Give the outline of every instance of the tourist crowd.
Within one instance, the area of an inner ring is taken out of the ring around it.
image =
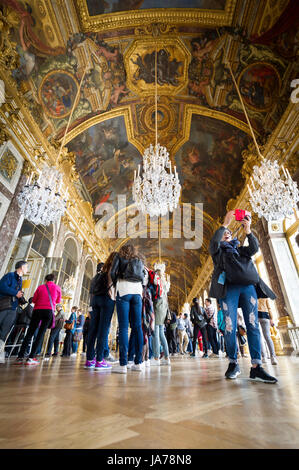
[[[44,284],[39,286],[25,308],[26,303],[22,289],[22,277],[27,271],[27,261],[16,262],[15,272],[6,274],[0,281],[0,361],[4,363],[9,348],[18,347],[18,354],[14,364],[37,365],[47,330],[49,330],[44,359],[57,356],[68,357],[77,354],[79,344],[83,340],[83,351],[86,355],[85,369],[126,374],[128,370],[140,372],[149,367],[171,366],[170,358],[179,355],[206,358],[227,356],[229,364],[225,377],[233,380],[239,373],[238,356],[245,356],[245,345],[247,341],[252,364],[250,379],[273,383],[278,380],[270,376],[261,366],[262,362],[266,362],[266,349],[261,338],[261,331],[265,338],[272,364],[277,364],[273,343],[270,334],[270,327],[273,323],[268,297],[275,298],[273,293],[258,276],[250,257],[258,251],[258,242],[250,230],[250,221],[243,222],[249,245],[240,247],[237,239],[233,239],[228,227],[232,216],[230,211],[226,216],[223,226],[216,231],[211,241],[210,250],[214,264],[210,295],[219,300],[213,305],[212,298],[206,298],[203,306],[198,298],[194,298],[190,312],[178,312],[170,310],[168,300],[170,282],[163,263],[157,263],[152,267],[147,266],[144,256],[129,243],[121,247],[119,251],[111,253],[105,263],[99,263],[90,288],[90,311],[84,313],[75,305],[67,316],[61,302],[61,288],[57,285],[53,274],[46,275]],[[108,339],[113,313],[117,312],[117,348],[119,352],[119,361],[110,352]],[[15,342],[23,332],[21,346]],[[229,266],[234,257],[234,270]]]

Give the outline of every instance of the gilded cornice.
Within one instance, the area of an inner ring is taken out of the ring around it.
[[[69,201],[67,210],[65,216],[65,221],[71,221],[75,228],[87,242],[94,253],[98,258],[106,256],[107,252],[107,247],[102,241],[97,239],[95,233],[95,224],[92,215],[92,210],[90,204],[81,200],[73,183],[76,179],[75,169],[73,167],[73,160],[68,161],[68,156],[63,153],[59,162],[56,162],[58,151],[58,147],[49,143],[36,123],[31,114],[25,99],[17,89],[14,81],[9,74],[0,68],[0,78],[4,81],[6,94],[10,99],[0,107],[0,115],[10,132],[15,134],[16,138],[10,137],[23,157],[36,172],[40,170],[44,162],[51,166],[55,166],[64,174],[64,188],[68,188],[69,194]],[[80,223],[78,219],[80,216],[84,215],[85,224]],[[18,145],[17,138],[21,143],[23,148]],[[73,175],[72,179],[69,175]]]
[[[87,5],[85,0],[77,0],[76,4],[82,29],[85,32],[99,32],[123,28],[134,27],[160,22],[171,25],[176,24],[187,25],[208,26],[212,27],[219,26],[226,26],[231,25],[236,4],[236,0],[227,0],[224,11],[217,10],[170,8],[165,9],[161,8],[157,9],[138,10],[134,10],[126,12],[111,13],[94,16],[90,16],[88,10]]]

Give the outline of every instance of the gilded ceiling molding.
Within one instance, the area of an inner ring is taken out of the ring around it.
[[[81,25],[84,32],[97,32],[130,27],[134,27],[160,22],[166,23],[170,25],[175,24],[205,26],[228,26],[232,24],[233,16],[235,9],[237,0],[226,0],[225,11],[216,10],[171,8],[163,9],[131,10],[133,11],[104,14],[93,16],[89,16],[88,8],[85,0],[76,0],[76,4]]]
[[[177,142],[171,150],[171,152],[174,156],[177,153],[181,146],[189,140],[192,118],[193,114],[201,115],[213,118],[227,123],[251,135],[250,130],[248,125],[242,121],[234,117],[222,112],[199,105],[187,104],[184,109],[184,114],[183,121],[185,124],[183,131],[183,136]]]
[[[68,143],[80,134],[88,129],[93,126],[102,122],[122,116],[124,117],[125,125],[127,132],[128,141],[134,145],[138,149],[141,154],[145,151],[145,147],[140,144],[140,143],[134,136],[133,123],[131,110],[130,106],[125,106],[120,108],[97,115],[92,117],[76,127],[69,132],[66,136],[65,141],[65,145]],[[63,139],[61,137],[60,141]]]

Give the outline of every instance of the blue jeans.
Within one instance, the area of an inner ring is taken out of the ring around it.
[[[255,288],[253,285],[228,285],[226,298],[220,300],[225,322],[225,330],[224,335],[227,354],[230,362],[237,363],[237,350],[238,352],[236,335],[237,327],[237,309],[239,306],[242,310],[246,326],[248,343],[252,364],[261,364],[261,340],[258,319],[257,296]]]
[[[117,294],[116,301],[117,312],[119,327],[119,360],[121,366],[127,365],[128,357],[128,335],[129,317],[130,319],[130,324],[135,344],[135,364],[139,364],[142,363],[143,335],[141,323],[142,303],[142,297],[138,294],[129,294],[121,297]]]
[[[128,347],[128,361],[132,361],[134,360],[135,352],[135,334],[134,330],[132,330],[130,335]]]
[[[46,354],[51,354],[53,345],[54,343],[54,353],[56,354],[58,353],[59,345],[59,336],[61,329],[62,328],[55,328],[51,330],[51,331],[48,343],[47,351]]]
[[[150,360],[153,356],[153,336],[149,336],[149,358]]]
[[[154,355],[155,359],[159,359],[160,357],[160,341],[164,352],[164,357],[167,358],[169,357],[169,351],[167,341],[164,332],[164,325],[155,325],[155,331],[154,329],[155,334],[153,343]]]
[[[103,359],[104,355],[107,351],[105,349],[108,342],[108,337],[111,320],[113,314],[115,303],[108,295],[95,295],[92,299],[92,312],[90,312],[91,317],[89,326],[87,342],[87,350],[86,359],[90,361],[95,358],[95,341],[97,341],[96,350],[96,358],[100,363]],[[107,354],[109,356],[109,349]]]

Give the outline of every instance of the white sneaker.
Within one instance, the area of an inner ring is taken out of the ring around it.
[[[160,366],[160,359],[156,360],[157,359],[152,359],[150,360],[151,366]]]
[[[72,352],[71,357],[73,357],[77,356],[77,353],[73,353]]]
[[[118,365],[112,368],[112,372],[115,373],[126,374],[127,372],[127,367],[126,365],[124,366]]]
[[[272,356],[271,359],[271,364],[273,365],[277,365],[278,364],[277,359],[275,356]]]
[[[262,363],[267,363],[267,361],[265,357],[262,357]]]
[[[108,356],[104,358],[106,362],[114,363],[119,361],[118,360],[114,358],[110,353]]]
[[[0,340],[0,352],[1,354],[4,350],[5,346],[5,342],[2,340]]]
[[[131,370],[134,371],[143,371],[144,369],[142,365],[143,364],[134,364],[131,366]]]
[[[145,361],[145,367],[148,368],[151,366],[151,362],[149,359]]]
[[[134,361],[128,361],[127,366],[128,369],[131,369],[134,364]]]
[[[5,353],[4,349],[1,353],[0,351],[0,363],[5,363]]]
[[[170,366],[171,364],[170,360],[169,358],[165,359],[167,358],[162,358],[161,363],[161,365],[166,365]]]

